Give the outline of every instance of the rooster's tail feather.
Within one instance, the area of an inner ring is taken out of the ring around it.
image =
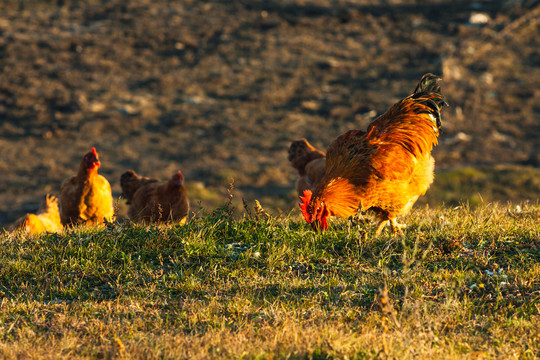
[[[443,79],[442,78],[431,73],[426,73],[421,79],[414,91],[414,95],[415,94],[423,92],[431,92],[440,93],[440,88],[439,81]]]
[[[437,127],[441,128],[441,115],[440,111],[444,105],[449,106],[441,92],[439,81],[443,79],[431,73],[428,73],[423,76],[415,89],[414,93],[411,97],[432,110],[433,111],[429,113],[434,116],[436,120]]]

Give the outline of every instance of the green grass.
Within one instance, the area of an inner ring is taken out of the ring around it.
[[[297,216],[255,220],[245,214],[232,220],[227,206],[208,214],[202,213],[185,226],[148,226],[126,223],[100,228],[76,229],[60,234],[33,237],[6,233],[0,237],[0,358],[124,358],[329,359],[422,358],[531,359],[540,358],[540,206],[521,203],[522,210],[489,204],[472,209],[466,206],[440,209],[417,209],[401,220],[409,225],[403,238],[373,235],[373,225],[350,227],[346,221],[334,221],[329,231],[316,234]]]
[[[514,165],[497,165],[499,166],[467,167],[457,169],[436,171],[434,182],[425,196],[418,199],[422,203],[427,203],[431,205],[444,203],[454,206],[464,202],[474,207],[481,205],[486,202],[506,202],[509,198],[514,202],[540,198],[540,169],[535,167]]]

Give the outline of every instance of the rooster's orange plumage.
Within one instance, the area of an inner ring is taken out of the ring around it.
[[[311,191],[305,190],[300,206],[306,221],[312,224],[314,229],[327,229],[327,216],[349,217],[359,211],[372,210],[380,221],[375,234],[381,233],[385,224],[390,221],[393,233],[400,232],[400,226],[396,221],[396,216],[407,213],[420,195],[425,193],[433,181],[434,161],[430,151],[437,143],[441,122],[440,112],[446,101],[440,92],[439,77],[432,74],[425,74],[413,94],[396,103],[385,113],[373,121],[368,127],[366,132],[359,130],[351,130],[340,136],[330,145],[326,154],[326,170],[324,176]]]

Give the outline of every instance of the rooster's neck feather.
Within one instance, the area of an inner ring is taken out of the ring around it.
[[[355,214],[361,201],[361,197],[356,190],[354,185],[346,177],[336,177],[330,179],[327,181],[321,181],[319,186],[315,189],[315,197],[325,204],[328,210],[329,215],[332,216],[347,217]]]

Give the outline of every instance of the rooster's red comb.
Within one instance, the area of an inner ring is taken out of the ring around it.
[[[300,197],[300,198],[302,202],[299,204],[301,211],[305,218],[308,223],[312,223],[311,216],[307,209],[310,203],[312,198],[312,194],[311,190],[305,190],[303,193],[304,196]]]

